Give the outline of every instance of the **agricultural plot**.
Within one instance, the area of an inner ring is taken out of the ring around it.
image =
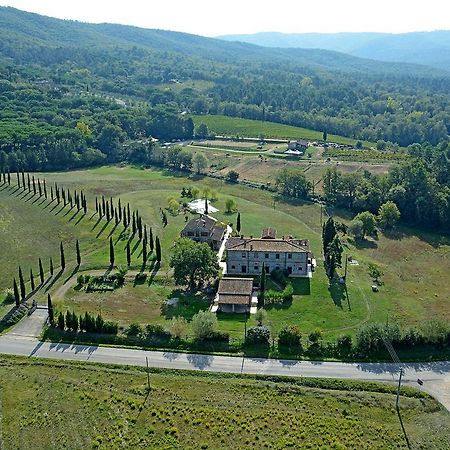
[[[37,292],[36,297],[40,302],[45,302],[48,291],[63,310],[102,312],[106,320],[119,320],[122,326],[134,322],[168,325],[171,317],[178,315],[191,319],[193,309],[189,307],[189,298],[177,292],[178,287],[174,285],[168,263],[173,245],[185,223],[184,214],[173,215],[168,213],[168,225],[163,227],[160,210],[167,209],[167,198],[174,197],[181,201],[180,192],[183,187],[193,186],[201,193],[206,187],[218,197],[213,204],[220,211],[213,215],[222,222],[235,224],[237,215],[224,213],[226,199],[235,199],[241,215],[242,232],[247,235],[259,235],[263,227],[274,226],[280,236],[289,234],[309,240],[318,262],[317,270],[307,286],[296,286],[292,304],[268,308],[268,323],[275,333],[288,324],[297,324],[304,334],[320,328],[327,340],[346,333],[353,335],[362,323],[396,321],[402,325],[420,325],[430,319],[450,320],[450,286],[441,282],[445,277],[445,268],[450,266],[448,240],[406,228],[399,228],[396,233],[360,243],[345,240],[345,253],[360,261],[358,266],[350,266],[348,276],[348,293],[334,286],[330,291],[321,260],[321,242],[320,209],[317,205],[283,201],[264,191],[226,183],[209,178],[177,176],[160,171],[129,168],[104,167],[99,169],[64,173],[45,174],[46,180],[71,189],[83,189],[91,204],[95,196],[103,194],[139,210],[143,220],[161,240],[162,254],[162,266],[155,270],[153,254],[143,271],[147,276],[146,283],[135,286],[132,279],[115,292],[91,293],[75,291],[76,283],[74,239],[79,238],[83,258],[79,273],[96,273],[106,271],[109,264],[109,235],[113,236],[117,266],[126,264],[125,247],[129,235],[122,232],[121,225],[99,223],[89,214],[76,225],[66,216],[61,217],[36,204],[17,199],[4,190],[0,191],[0,204],[13,203],[19,212],[15,215],[14,229],[23,231],[28,247],[17,246],[15,264],[11,265],[11,256],[1,252],[0,267],[6,279],[14,274],[16,265],[20,263],[27,275],[31,264],[36,274],[38,258],[49,248],[56,256],[61,235],[50,228],[55,220],[62,231],[67,229],[67,253],[68,267],[61,278]],[[219,315],[219,329],[237,338],[243,338],[246,317],[237,315]],[[380,292],[373,294],[367,269],[369,262],[378,264],[385,274]],[[132,266],[129,273],[130,277],[142,269],[141,248],[135,237],[133,244]],[[165,301],[174,297],[183,297],[187,306],[168,313],[162,307]],[[207,309],[210,303],[205,299],[195,303],[194,309]],[[36,220],[36,230],[28,229],[28,222]],[[337,219],[347,221],[348,217],[336,212]],[[247,327],[255,324],[254,318],[249,317]],[[38,223],[42,223],[43,232],[39,229]],[[3,285],[10,287],[9,281]]]
[[[389,448],[421,448],[445,450],[450,448],[448,413],[434,400],[411,390],[405,391],[401,399],[400,417],[395,410],[395,388],[383,385],[319,380],[294,380],[270,378],[239,377],[235,375],[161,371],[151,371],[149,375],[150,392],[145,371],[134,367],[125,368],[2,357],[0,367],[1,387],[2,444],[5,448],[25,450],[38,448],[105,449],[132,448],[210,449],[261,448],[356,448],[360,449]]]

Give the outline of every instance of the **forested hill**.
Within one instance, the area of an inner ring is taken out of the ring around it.
[[[288,33],[266,32],[252,34],[220,36],[220,38],[229,41],[239,41],[268,47],[325,49],[342,52],[355,56],[383,61],[418,63],[450,71],[450,31],[443,30],[439,31],[402,33],[398,34],[362,32],[358,33]]]
[[[435,145],[447,138],[450,128],[450,75],[424,66],[382,63],[322,50],[270,49],[242,43],[233,43],[181,33],[105,24],[95,25],[49,18],[0,6],[0,168],[37,170],[75,167],[122,159],[129,143],[150,136],[162,139],[192,138],[194,131],[190,114],[220,114],[289,124],[370,141],[384,140],[404,145],[428,142]]]
[[[329,70],[334,70],[381,74],[395,74],[404,75],[413,73],[415,76],[444,75],[424,66],[405,64],[387,64],[372,60],[354,57],[333,51],[314,49],[298,49],[266,48],[241,42],[231,42],[184,33],[161,30],[146,29],[129,26],[112,24],[91,24],[52,18],[22,11],[9,7],[0,7],[0,22],[1,54],[12,57],[18,61],[28,62],[34,58],[39,63],[39,58],[46,53],[56,55],[61,48],[82,49],[111,49],[137,47],[153,50],[175,52],[195,57],[205,58],[223,62],[235,62],[272,60],[281,63],[301,65]]]

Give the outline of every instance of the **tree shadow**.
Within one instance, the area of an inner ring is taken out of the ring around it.
[[[105,222],[105,223],[98,233],[97,232],[96,238],[99,238],[103,232],[104,232],[107,227],[109,223],[110,222]]]
[[[49,284],[48,282],[47,288],[46,286],[45,292],[48,292],[53,286],[56,282],[62,275],[64,271],[61,268],[60,270],[53,278]]]
[[[77,226],[83,219],[86,215],[87,214],[82,214],[75,223],[74,226]]]
[[[357,249],[374,249],[378,248],[378,244],[372,240],[364,239],[354,239],[353,238],[352,243]]]
[[[338,282],[334,282],[329,285],[328,290],[333,301],[336,306],[342,309],[343,307],[342,303],[347,299],[346,292],[346,288],[345,284],[342,284]]]
[[[293,287],[294,291],[294,295],[311,295],[311,280],[308,276],[304,278],[292,278],[289,280]]]
[[[97,227],[101,220],[101,216],[100,218],[99,216],[96,222],[91,229],[92,232],[96,227]]]
[[[117,228],[119,224],[120,223],[115,223],[113,227],[108,235],[108,237],[111,237]]]
[[[64,280],[64,284],[66,284],[79,270],[80,266],[78,264],[73,270],[71,274]]]

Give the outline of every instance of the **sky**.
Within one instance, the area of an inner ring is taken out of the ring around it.
[[[179,31],[208,36],[216,36],[226,34],[243,34],[267,31],[275,31],[289,33],[316,32],[351,32],[372,31],[398,33],[405,32],[450,29],[450,0],[274,0],[227,0],[223,1],[211,0],[133,0],[122,1],[110,0],[0,0],[1,6],[11,6],[24,10],[54,17],[97,23],[106,22],[133,25],[146,28],[155,28]]]

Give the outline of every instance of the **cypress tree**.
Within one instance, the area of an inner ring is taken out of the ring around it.
[[[65,324],[67,329],[71,331],[73,329],[72,314],[70,311],[67,311],[65,317]]]
[[[16,171],[17,181],[18,188],[20,189],[21,185],[20,180],[20,176],[18,171]]]
[[[51,200],[53,203],[54,197],[53,188],[54,187],[50,186],[50,192]]]
[[[43,284],[45,280],[44,272],[42,262],[40,257],[39,259],[39,272],[41,284]]]
[[[99,198],[95,197],[95,209],[97,214],[99,212],[98,203],[98,199]]]
[[[64,249],[62,241],[60,243],[60,263],[62,271],[66,270],[65,269],[65,260]]]
[[[20,299],[19,290],[18,288],[16,279],[14,277],[13,287],[14,295],[16,306],[17,307],[21,306],[20,305]]]
[[[114,208],[114,214],[115,224],[118,225],[119,221],[118,215],[117,208]]]
[[[30,269],[30,277],[31,291],[34,291],[35,289],[35,284],[34,277],[32,269]]]
[[[323,226],[322,234],[323,250],[324,256],[327,252],[328,248],[330,244],[333,240],[337,233],[334,220],[332,216],[331,218],[330,216]]]
[[[22,300],[25,300],[26,294],[25,284],[24,281],[21,267],[19,265],[19,282],[21,297]]]
[[[140,216],[139,215],[137,222],[138,228],[138,232],[139,240],[142,240],[143,235],[142,220]]]
[[[78,238],[76,241],[76,251],[77,265],[80,266],[81,264],[81,257],[79,243]]]
[[[31,192],[31,182],[29,173],[27,173],[27,181],[28,191]]]
[[[130,222],[131,217],[130,210],[130,206],[128,202],[127,204],[127,224],[131,223]]]
[[[209,199],[205,198],[205,202],[204,213],[206,215],[208,215],[209,212],[208,207],[208,200]]]
[[[84,214],[87,214],[88,209],[87,207],[87,203],[85,195],[83,193],[82,199],[82,203]]]
[[[127,225],[126,209],[124,205],[123,209],[123,213],[122,215],[123,219],[123,223],[124,229],[126,229],[128,224]]]
[[[114,209],[113,200],[111,196],[110,199],[110,206],[111,216],[113,213]]]
[[[148,237],[147,226],[148,225],[144,224],[144,234],[143,232],[144,239],[147,243],[148,241]]]
[[[145,264],[147,260],[147,241],[144,239],[142,242],[142,250],[143,264]]]
[[[110,237],[110,243],[109,241],[110,247],[110,263],[111,267],[114,266],[115,257],[114,252],[114,247],[112,237]]]
[[[133,236],[136,232],[136,218],[135,213],[133,210],[132,221],[132,230]]]
[[[50,326],[52,326],[53,327],[55,325],[54,320],[54,313],[53,306],[50,294],[48,294],[47,304],[48,308],[48,314]]]
[[[46,200],[48,198],[46,185],[46,181],[44,178],[43,182],[43,186],[44,196]]]
[[[66,192],[64,188],[63,187],[61,191],[62,196],[63,204],[65,207],[67,203],[66,202]]]
[[[63,315],[61,311],[58,316],[58,328],[62,331],[64,331],[65,327],[64,315]]]
[[[60,190],[59,188],[56,188],[56,190],[57,204],[59,205],[61,201]]]
[[[150,228],[149,242],[150,246],[150,251],[153,252],[154,248],[154,240],[153,235],[152,228]]]
[[[160,263],[161,261],[161,251],[160,242],[158,237],[156,237],[155,242],[156,255],[156,259],[157,263]]]
[[[130,245],[129,241],[127,241],[126,250],[127,263],[128,267],[131,265],[131,252]]]
[[[24,191],[25,189],[25,175],[23,170],[22,172],[22,187]]]
[[[40,180],[38,178],[38,183],[39,197],[42,197],[42,188]]]
[[[118,208],[119,221],[123,220],[122,219],[122,210],[121,201],[119,197],[118,204],[118,206],[117,210]]]
[[[11,177],[9,169],[7,175],[8,181],[8,185],[12,184],[11,183]]]
[[[36,189],[35,178],[33,174],[32,178],[33,194],[36,195]]]
[[[51,257],[50,256],[49,269],[50,267],[50,273],[52,277],[54,273],[54,270],[53,261]]]
[[[103,194],[102,197],[102,208],[104,212],[106,210],[105,199]]]
[[[106,219],[108,223],[110,220],[110,213],[109,204],[110,203],[106,202]]]
[[[236,227],[237,232],[240,233],[241,229],[241,220],[240,211],[237,216],[237,220]]]

